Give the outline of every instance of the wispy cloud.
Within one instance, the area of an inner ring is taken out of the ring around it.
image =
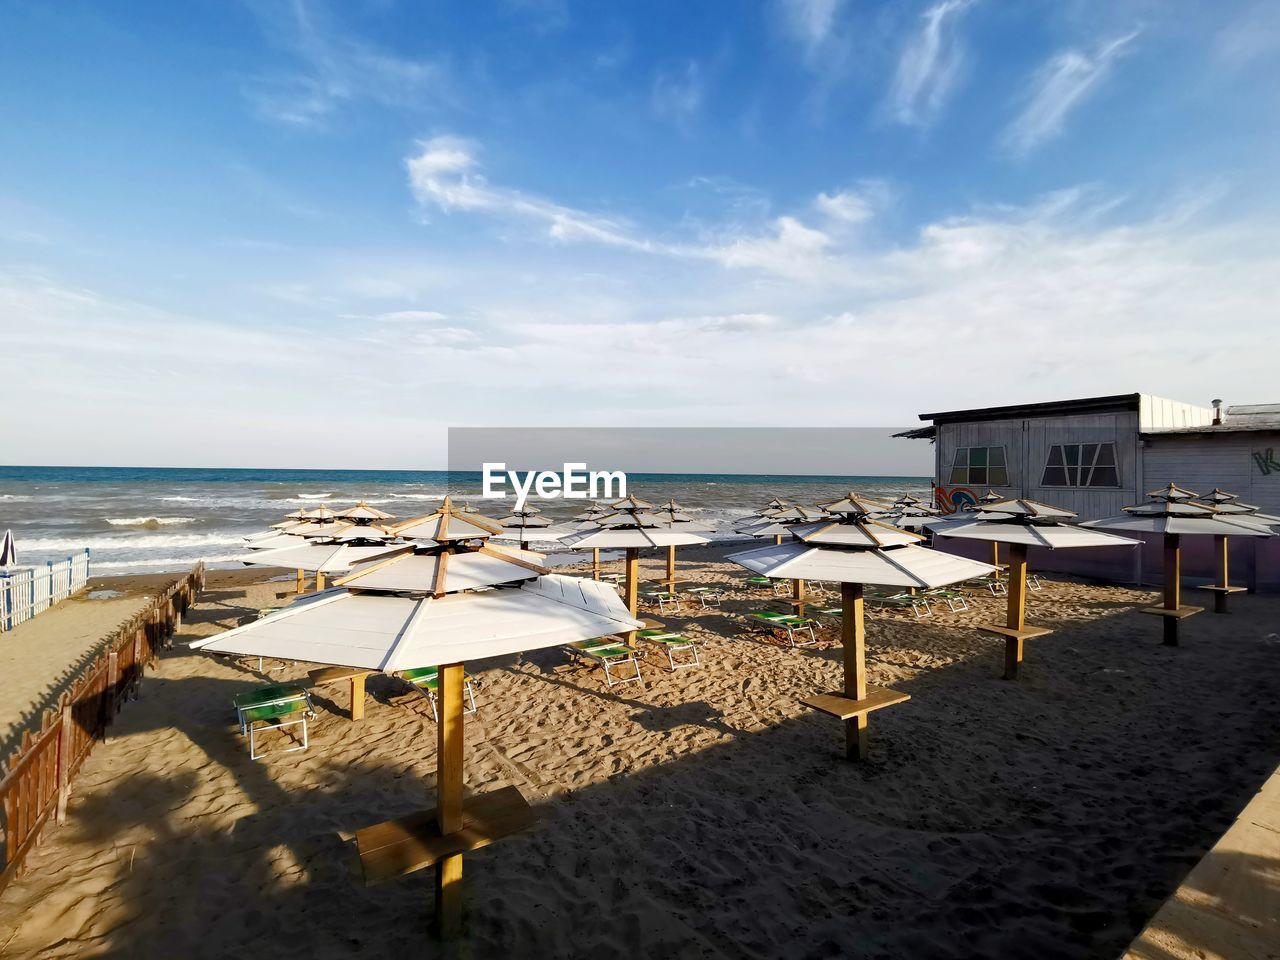
[[[419,143],[420,152],[405,161],[411,191],[420,205],[447,211],[485,212],[496,216],[533,222],[550,238],[561,241],[589,241],[640,250],[650,250],[650,244],[636,237],[625,223],[565,206],[519,190],[490,184],[480,170],[475,142],[451,135],[440,135]]]
[[[879,209],[889,203],[890,191],[886,182],[876,180],[864,180],[856,187],[830,192],[820,192],[814,200],[814,207],[830,220],[847,225],[861,224],[873,218]]]
[[[652,92],[653,107],[658,116],[671,121],[686,131],[703,104],[705,83],[701,68],[696,61],[690,60],[680,68],[672,70],[660,70],[655,77]]]
[[[1252,63],[1264,56],[1280,50],[1280,7],[1272,0],[1258,0],[1220,30],[1214,40],[1214,51],[1218,59],[1233,66],[1241,66]]]
[[[346,34],[330,22],[324,9],[310,0],[293,0],[282,5],[253,5],[269,38],[290,53],[298,63],[294,70],[257,75],[243,83],[244,94],[263,118],[286,125],[307,128],[325,128],[340,110],[362,100],[389,106],[413,106],[429,99],[447,99],[448,71],[442,62],[402,56]]]
[[[955,32],[960,18],[973,4],[975,0],[942,0],[922,13],[920,29],[905,46],[900,57],[890,98],[893,115],[901,123],[908,125],[926,125],[936,117],[952,88],[963,63],[964,53]]]
[[[847,0],[775,0],[778,19],[785,37],[797,46],[806,65],[812,70],[826,72],[841,69],[850,46],[841,31],[841,14]]]
[[[1115,63],[1138,34],[1136,31],[1101,43],[1093,52],[1070,49],[1059,52],[1040,68],[1031,80],[1029,97],[1022,111],[1005,130],[1002,143],[1015,155],[1026,155],[1048,140],[1062,133],[1067,116],[1100,87],[1110,74]]]

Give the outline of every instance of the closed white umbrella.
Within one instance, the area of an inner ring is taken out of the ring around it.
[[[1025,619],[1028,548],[1032,546],[1056,549],[1139,545],[1140,541],[1080,527],[1069,523],[1076,515],[1070,511],[1034,501],[1020,499],[988,501],[984,498],[960,518],[932,526],[935,536],[1010,544],[1010,576],[1007,593],[1006,625],[982,625],[978,630],[1003,636],[1006,645],[1004,678],[1014,680],[1023,658],[1025,640],[1050,634],[1049,628],[1026,625]]]
[[[841,583],[841,626],[844,684],[840,691],[806,698],[802,703],[845,721],[845,750],[848,760],[865,759],[869,752],[868,713],[910,699],[907,694],[867,683],[865,656],[864,584],[930,589],[990,573],[990,565],[917,546],[920,536],[873,521],[869,514],[881,506],[852,494],[827,506],[835,520],[798,526],[792,529],[793,541],[730,555],[728,559],[761,576],[837,581]]]
[[[9,566],[17,563],[16,548],[15,541],[11,530],[6,530],[3,538],[0,538],[0,566]]]
[[[438,805],[430,816],[389,822],[356,834],[367,875],[393,876],[435,864],[437,912],[440,934],[448,939],[460,934],[462,854],[533,822],[527,804],[514,787],[463,799],[464,736],[463,689],[465,661],[560,645],[639,628],[612,589],[589,580],[549,575],[518,552],[488,546],[472,524],[476,517],[454,512],[447,498],[441,510],[406,529],[431,529],[435,543],[415,545],[413,553],[356,569],[345,585],[297,602],[277,614],[190,645],[213,652],[292,659],[363,669],[388,671],[438,665],[437,783]],[[473,593],[473,582],[497,587]],[[435,564],[419,565],[417,557],[434,557]],[[474,562],[477,555],[495,563]]]
[[[1250,520],[1246,515],[1223,512],[1215,506],[1196,502],[1196,494],[1170,483],[1167,487],[1148,493],[1149,500],[1139,505],[1124,508],[1125,514],[1086,522],[1082,526],[1094,529],[1158,533],[1164,538],[1163,603],[1159,606],[1142,608],[1142,612],[1163,617],[1163,644],[1173,646],[1178,644],[1179,623],[1183,619],[1202,612],[1204,608],[1181,603],[1180,538],[1185,535],[1215,536],[1221,549],[1221,556],[1225,562],[1226,538],[1233,536],[1267,537],[1272,535],[1270,529],[1259,521]],[[1225,598],[1234,590],[1226,579],[1224,566],[1223,590],[1217,592],[1221,599],[1221,612],[1225,612]]]

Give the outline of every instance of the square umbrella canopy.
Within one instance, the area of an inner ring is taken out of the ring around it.
[[[613,587],[578,578],[548,574],[520,585],[478,593],[458,592],[438,598],[337,588],[297,601],[276,614],[189,645],[206,651],[329,664],[388,672],[431,665],[457,663],[554,646],[640,628],[641,624],[629,615]]]

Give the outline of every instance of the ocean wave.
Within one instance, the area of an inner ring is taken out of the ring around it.
[[[150,516],[148,517],[113,518],[107,518],[107,523],[113,526],[136,527],[146,529],[156,529],[166,526],[181,525],[196,522],[196,517],[162,517]]]
[[[77,551],[87,548],[94,552],[99,551],[144,550],[184,547],[227,546],[242,544],[244,535],[242,531],[225,531],[218,533],[199,534],[88,536],[79,539],[51,537],[23,538],[17,543],[20,551],[40,552]]]
[[[391,498],[407,500],[442,501],[446,495],[445,494],[391,493]],[[386,501],[365,501],[370,503],[377,502],[392,502],[388,500]]]
[[[211,557],[187,556],[173,556],[126,560],[91,561],[91,570],[96,573],[105,570],[115,570],[137,568],[166,568],[176,570],[188,568],[200,559],[206,563],[233,564],[237,567],[242,565],[234,561],[233,555]]]
[[[0,494],[0,500],[19,502],[28,502],[36,499],[34,496],[17,494]]]

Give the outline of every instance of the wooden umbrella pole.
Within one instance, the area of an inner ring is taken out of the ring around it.
[[[325,576],[323,571],[317,571],[316,576],[316,590],[321,591],[325,589]]]
[[[302,569],[297,569],[297,588],[296,592],[300,594],[304,593],[306,589],[306,572]]]
[[[1180,606],[1180,538],[1179,534],[1165,534],[1164,540],[1163,603],[1164,610],[1177,611]],[[1165,645],[1178,646],[1178,617],[1167,615],[1164,619],[1164,632],[1163,641]]]
[[[592,560],[593,580],[599,581],[600,577],[600,548],[594,547],[592,550]]]
[[[841,583],[842,608],[841,625],[843,664],[843,694],[854,701],[866,700],[867,686],[865,655],[865,628],[863,586],[859,584]],[[865,760],[869,753],[868,714],[864,712],[845,720],[846,742],[846,758],[850,760]]]
[[[1015,636],[1006,637],[1005,666],[1004,678],[1011,680],[1016,678],[1019,665],[1023,659],[1024,645],[1024,638],[1021,634],[1025,629],[1025,604],[1027,588],[1027,546],[1023,544],[1011,544],[1009,554],[1010,569],[1007,587],[1007,606],[1006,627],[1019,633]]]
[[[625,602],[632,617],[636,617],[638,609],[638,594],[639,552],[638,548],[627,548],[625,555]],[[635,632],[631,631],[627,638],[629,643],[633,643],[635,639]]]
[[[1001,576],[999,542],[992,542],[992,563],[995,568],[994,580],[998,582],[1001,580]]]
[[[1224,535],[1214,535],[1215,552],[1218,556],[1219,578],[1219,590],[1215,592],[1215,606],[1214,613],[1219,614],[1226,614],[1228,610],[1227,603],[1230,591],[1229,570],[1229,544],[1228,537]]]
[[[460,663],[442,665],[439,669],[439,714],[437,728],[437,825],[442,836],[455,833],[462,829],[463,809],[464,716],[463,706],[464,666]],[[462,932],[462,885],[463,855],[456,854],[441,859],[436,865],[435,899],[437,934],[442,940],[456,939]]]
[[[676,584],[675,578],[676,560],[676,546],[673,544],[667,546],[666,569],[666,575],[668,591],[674,593]]]
[[[781,545],[783,542],[783,535],[779,534],[775,534],[775,545]]]
[[[802,579],[793,580],[793,597],[796,616],[804,616],[806,593],[806,582]]]

